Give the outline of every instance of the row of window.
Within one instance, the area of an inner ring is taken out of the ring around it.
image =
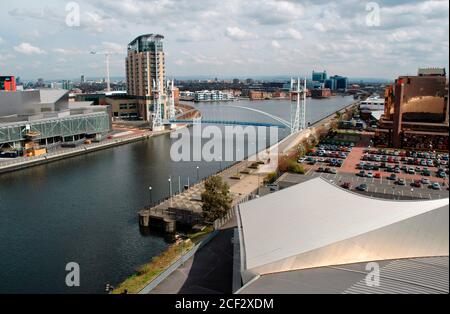
[[[120,104],[120,110],[126,110],[130,109],[133,110],[137,109],[137,104]]]

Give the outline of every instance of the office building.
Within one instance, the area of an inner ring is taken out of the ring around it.
[[[327,72],[325,71],[321,72],[317,72],[313,71],[312,74],[312,81],[322,83],[324,83],[326,79],[327,81]]]
[[[126,58],[126,69],[127,89],[128,95],[136,98],[138,106],[139,114],[145,121],[161,121],[167,117],[167,89],[165,83],[165,56],[163,48],[163,35],[149,34],[140,36],[133,40],[128,46],[128,54]]]
[[[16,91],[16,81],[14,76],[0,76],[0,92],[1,90],[6,91]]]
[[[385,94],[385,104],[384,113],[380,119],[378,128],[376,133],[375,142],[377,143],[399,148],[405,148],[435,150],[448,150],[449,115],[448,92],[448,88],[447,79],[445,75],[445,69],[420,69],[417,76],[401,76],[396,80],[394,85],[387,86]]]
[[[348,79],[349,78],[336,75],[335,76],[331,76],[329,79],[325,80],[325,88],[328,88],[333,91],[347,91]]]

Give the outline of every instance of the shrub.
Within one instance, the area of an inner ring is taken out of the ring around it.
[[[267,184],[271,184],[275,182],[277,180],[278,176],[277,172],[271,172],[273,173],[269,173],[264,180],[264,183]]]

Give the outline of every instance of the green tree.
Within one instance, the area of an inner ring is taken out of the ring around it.
[[[232,198],[230,194],[229,185],[225,182],[223,182],[222,178],[218,176],[214,176],[209,178],[205,181],[205,190],[201,195],[203,204],[202,208],[204,217],[208,222],[212,222],[216,220],[225,216],[230,209],[232,202]]]

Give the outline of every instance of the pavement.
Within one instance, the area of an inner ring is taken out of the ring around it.
[[[237,225],[235,217],[219,230],[219,233],[207,244],[183,265],[176,270],[170,275],[154,289],[149,294],[232,294],[233,254],[233,245],[232,240],[233,234],[233,230]]]

